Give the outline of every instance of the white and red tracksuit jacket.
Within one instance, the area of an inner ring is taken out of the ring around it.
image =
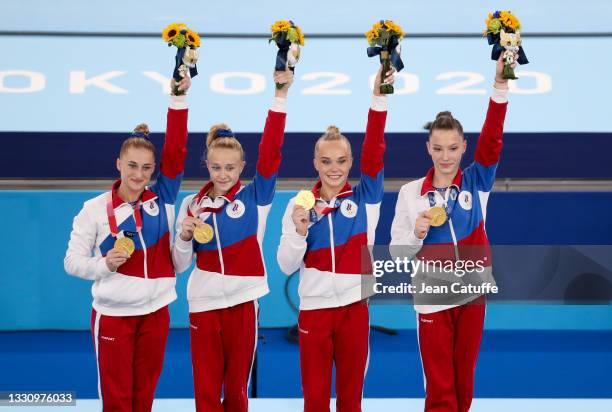
[[[260,144],[255,176],[250,184],[242,186],[239,180],[226,195],[212,199],[206,195],[213,183],[207,183],[197,194],[186,197],[182,203],[176,225],[177,231],[173,255],[176,271],[181,272],[189,268],[195,255],[196,264],[189,278],[187,292],[190,313],[226,308],[260,298],[269,292],[267,276],[262,249],[267,217],[274,197],[277,177],[281,161],[281,148],[283,143],[286,114],[285,105],[287,99],[275,98],[273,105],[268,114]],[[194,240],[185,242],[180,237],[181,225],[189,207],[194,215],[199,210],[203,210],[197,217],[214,228],[214,238],[209,242],[201,245]]]
[[[75,218],[64,262],[65,269],[68,274],[95,281],[92,287],[93,307],[101,315],[116,316],[142,315],[154,312],[176,299],[174,270],[171,257],[171,230],[174,220],[174,206],[183,175],[186,152],[188,111],[185,96],[172,96],[167,116],[166,136],[161,156],[160,170],[155,184],[145,190],[141,197],[142,230],[137,232],[132,206],[121,199],[116,193],[121,181],[116,181],[111,190],[85,202],[82,209]],[[106,206],[110,196],[120,234],[133,238],[136,248],[130,258],[113,273],[106,265],[105,256],[113,248],[115,240],[110,231]]]
[[[375,232],[379,217],[380,207],[384,192],[383,181],[383,157],[385,149],[384,132],[386,120],[386,97],[375,96],[368,117],[366,132],[361,154],[361,178],[358,184],[353,188],[347,183],[338,195],[328,203],[319,196],[320,181],[313,189],[316,201],[306,237],[298,234],[291,216],[294,208],[294,198],[290,200],[283,218],[281,239],[277,254],[277,261],[282,271],[288,275],[300,269],[300,279],[298,291],[300,296],[300,310],[306,310],[339,307],[348,305],[371,295],[371,288],[362,287],[363,275],[371,276],[371,264],[366,246],[374,244]]]
[[[503,90],[493,89],[484,124],[476,148],[474,162],[463,170],[459,170],[451,185],[458,194],[455,205],[448,220],[440,227],[430,227],[425,239],[418,239],[413,232],[418,214],[431,208],[429,199],[432,193],[439,206],[445,201],[444,196],[433,187],[433,168],[422,178],[403,185],[398,195],[395,214],[391,229],[391,247],[405,247],[403,254],[427,261],[454,261],[459,260],[482,261],[486,275],[491,276],[491,251],[485,228],[487,202],[495,180],[495,175],[502,147],[503,129],[507,106],[507,91]],[[415,310],[420,313],[432,313],[458,306],[455,304],[419,304],[415,296]],[[467,301],[473,300],[480,295],[466,296]]]

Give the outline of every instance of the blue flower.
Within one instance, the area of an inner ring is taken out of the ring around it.
[[[501,13],[500,11],[496,11],[493,15],[493,17],[497,19],[499,18]]]

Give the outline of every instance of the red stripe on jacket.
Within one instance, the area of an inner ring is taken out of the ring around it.
[[[168,232],[160,238],[156,244],[152,245],[147,245],[147,274],[150,279],[169,277],[175,277],[175,274],[170,251],[169,233]],[[145,278],[144,267],[144,251],[138,248],[125,263],[118,268],[117,272],[129,276]]]
[[[335,263],[335,273],[348,274],[367,274],[372,273],[372,268],[369,254],[367,248],[367,233],[364,232],[351,237],[345,244],[334,247]],[[331,252],[329,246],[312,251],[306,251],[304,258],[304,266],[307,268],[314,268],[323,271],[332,272],[332,267]]]
[[[475,161],[485,166],[490,166],[498,163],[503,144],[502,140],[503,136],[503,127],[508,103],[497,103],[490,99],[486,117],[480,136],[477,143],[475,154]]]
[[[196,265],[198,269],[210,272],[223,273],[226,275],[241,276],[264,276],[265,272],[261,255],[261,250],[255,234],[240,241],[228,246],[223,247],[221,251],[225,268],[222,272],[218,249],[210,250],[200,250],[197,252]]]
[[[383,168],[384,164],[383,159],[385,148],[384,132],[385,128],[387,113],[386,111],[377,111],[370,108],[368,115],[368,119],[364,141],[362,146],[361,157],[361,172],[375,179],[377,175]]]
[[[492,265],[491,250],[485,230],[484,221],[481,221],[478,227],[466,237],[457,241],[457,250],[459,255],[456,259],[475,262],[479,260],[483,261],[482,266],[487,267]],[[456,260],[455,253],[455,246],[451,243],[444,243],[442,244],[424,244],[421,249],[417,254],[417,258],[422,260],[434,262],[439,261],[443,262]]]
[[[166,135],[161,157],[160,171],[166,176],[172,179],[184,171],[184,164],[187,153],[186,144],[188,135],[187,126],[188,109],[178,110],[168,109]]]
[[[258,173],[265,178],[269,178],[277,172],[280,166],[281,160],[281,148],[283,144],[286,117],[286,113],[276,112],[269,109],[261,141],[259,147],[258,161],[256,166]]]

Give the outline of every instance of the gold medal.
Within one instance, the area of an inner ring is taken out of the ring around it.
[[[295,205],[300,206],[302,206],[305,210],[309,210],[313,208],[315,204],[315,198],[312,192],[307,190],[303,190],[299,192],[298,193],[295,199]]]
[[[129,256],[131,256],[135,250],[135,244],[133,240],[127,237],[117,238],[114,244],[114,248],[116,249],[125,251]]]
[[[447,214],[444,208],[443,208],[439,206],[435,206],[429,209],[429,213],[431,216],[431,220],[430,222],[431,226],[438,227],[442,225],[446,222],[447,218]]]
[[[214,232],[213,227],[209,224],[205,223],[196,227],[193,232],[193,236],[197,243],[204,244],[210,242],[214,236]]]

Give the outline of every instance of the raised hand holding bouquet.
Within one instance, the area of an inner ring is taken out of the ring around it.
[[[380,56],[380,61],[383,65],[382,77],[382,82],[380,89],[380,94],[394,94],[393,84],[386,83],[385,75],[390,71],[390,66],[393,66],[397,72],[401,71],[404,66],[400,56],[401,50],[399,42],[401,41],[405,34],[399,25],[390,20],[381,20],[372,26],[372,29],[365,33],[367,39],[370,46],[367,50],[368,57],[372,57],[378,55]]]
[[[177,52],[175,58],[175,66],[173,72],[173,80],[174,78],[173,91],[173,95],[181,95],[186,93],[178,88],[178,83],[189,73],[190,77],[194,77],[198,74],[196,64],[199,56],[197,50],[200,46],[201,40],[197,32],[192,30],[183,23],[172,23],[165,28],[162,33],[162,37],[169,46],[177,46]]]
[[[493,46],[491,57],[496,62],[503,53],[504,66],[502,74],[502,79],[517,79],[514,72],[514,68],[517,64],[527,64],[529,62],[521,45],[521,34],[520,36],[521,24],[517,17],[509,11],[497,11],[494,13],[489,13],[485,21],[486,27],[484,34],[487,38],[488,44]]]
[[[274,41],[278,47],[275,68],[276,71],[284,71],[288,68],[293,72],[300,56],[300,46],[304,46],[304,36],[299,26],[295,25],[292,20],[278,20],[271,27],[271,37],[268,42]],[[283,88],[283,84],[276,83],[277,89]]]

